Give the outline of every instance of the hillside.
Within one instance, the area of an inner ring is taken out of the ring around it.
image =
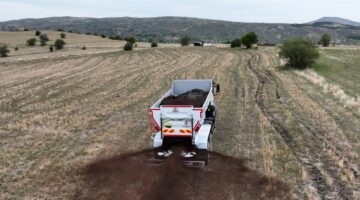
[[[305,36],[316,41],[325,33],[330,33],[337,43],[347,44],[357,42],[356,38],[360,38],[360,27],[349,26],[339,27],[332,27],[307,24],[279,24],[257,23],[246,23],[181,17],[133,18],[128,17],[112,18],[86,18],[64,17],[51,17],[53,18],[31,19],[26,19],[3,22],[0,23],[0,31],[11,31],[22,30],[25,28],[32,30],[50,30],[63,29],[66,31],[70,31],[82,33],[101,34],[109,35],[134,36],[143,41],[151,36],[160,41],[173,42],[185,35],[189,35],[195,40],[201,40],[209,42],[225,42],[240,36],[249,31],[254,31],[259,34],[261,43],[278,43],[288,38],[300,36]]]
[[[360,27],[360,23],[358,22],[352,21],[347,19],[336,17],[324,17],[322,18],[321,18],[317,20],[311,22],[308,24],[325,23],[330,23],[343,25],[354,26]]]

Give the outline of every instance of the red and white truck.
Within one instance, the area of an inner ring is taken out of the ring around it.
[[[212,147],[212,135],[215,129],[216,113],[215,95],[220,92],[220,86],[212,80],[174,80],[172,84],[172,88],[161,97],[150,109],[150,129],[152,133],[152,141],[155,154],[155,158],[165,158],[170,156],[174,152],[170,149],[175,145],[180,145],[185,146],[187,150],[181,152],[184,159],[205,161],[207,164],[207,151],[211,151]],[[204,158],[204,152],[206,155]]]

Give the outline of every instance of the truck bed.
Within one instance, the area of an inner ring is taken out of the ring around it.
[[[160,102],[160,106],[163,105],[191,105],[194,107],[202,107],[209,93],[200,89],[193,89],[193,90],[177,95],[178,96],[171,95],[165,98]]]

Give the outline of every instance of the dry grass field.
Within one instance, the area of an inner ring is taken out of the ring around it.
[[[236,50],[224,48],[168,47],[154,49],[146,48],[131,52],[119,51],[117,42],[104,40],[99,37],[92,42],[111,46],[109,51],[78,54],[68,53],[72,56],[43,57],[44,53],[23,56],[31,58],[19,60],[22,56],[16,55],[0,60],[0,199],[68,199],[75,198],[85,185],[83,170],[87,165],[97,159],[148,148],[149,144],[147,110],[170,86],[173,79],[190,79],[211,78],[222,84],[222,94],[217,96],[218,112],[217,127],[213,142],[215,151],[236,158],[246,160],[246,167],[285,183],[291,188],[291,197],[295,199],[360,199],[360,134],[360,120],[350,107],[343,106],[342,102],[325,92],[317,85],[295,72],[279,69],[280,62],[274,48],[261,48],[257,50]],[[73,42],[72,48],[83,46],[82,42]]]

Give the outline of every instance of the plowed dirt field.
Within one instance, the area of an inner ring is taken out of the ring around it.
[[[262,48],[258,50],[236,50],[212,47],[206,48],[185,47],[173,48],[146,49],[130,52],[112,52],[54,58],[41,58],[32,60],[0,62],[0,199],[26,198],[45,199],[60,199],[79,198],[160,199],[164,197],[160,190],[168,191],[169,199],[249,199],[360,199],[360,133],[360,119],[356,114],[333,98],[322,92],[320,88],[293,72],[279,69],[280,62],[273,48]],[[218,109],[217,128],[213,138],[214,160],[206,169],[190,170],[166,167],[166,172],[178,176],[165,176],[157,169],[142,168],[130,157],[143,158],[147,151],[141,151],[149,148],[148,121],[148,108],[169,89],[173,79],[202,79],[213,79],[221,84],[221,94],[216,98]],[[113,180],[116,176],[129,179],[128,191],[121,186],[127,181]],[[154,173],[153,179],[146,179],[143,172]],[[210,187],[220,192],[216,195],[208,191]],[[208,188],[200,187],[202,183],[213,184]],[[132,178],[146,180],[133,182]],[[227,164],[225,168],[220,167],[222,162]],[[127,152],[138,152],[123,156]],[[108,174],[107,170],[113,172],[114,176]],[[141,185],[152,183],[151,187]],[[176,188],[183,188],[180,194]]]

